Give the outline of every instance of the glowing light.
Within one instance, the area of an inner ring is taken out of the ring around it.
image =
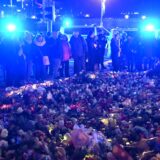
[[[33,16],[32,14],[31,19],[36,19],[37,18],[34,14]]]
[[[107,139],[108,142],[112,142],[112,139]]]
[[[63,25],[65,27],[71,27],[72,25],[72,20],[68,18],[64,20]]]
[[[134,12],[135,15],[138,15],[140,13],[138,12]]]
[[[54,125],[52,124],[51,123],[48,127],[48,130],[50,134],[51,134],[54,129]]]
[[[4,33],[4,34],[8,34],[9,37],[10,35],[10,33],[15,33],[15,31],[17,36],[22,30],[23,32],[23,27],[22,23],[19,19],[15,17],[9,16],[10,17],[3,18],[1,22],[1,26]]]
[[[116,116],[114,114],[110,114],[111,118],[112,117]]]
[[[125,17],[125,19],[129,19],[129,15],[125,15],[124,19]]]
[[[88,76],[92,79],[95,79],[96,77],[96,75],[94,74],[90,74],[90,76]]]
[[[126,145],[130,145],[130,143],[128,142],[126,142]]]
[[[14,24],[8,24],[7,26],[7,30],[10,32],[12,32],[16,31],[16,25]]]
[[[52,126],[51,128],[50,126],[48,130],[50,134],[51,134],[53,130]]]
[[[155,31],[155,26],[152,24],[148,24],[147,26],[146,24],[145,31],[147,31],[151,32]]]
[[[33,89],[37,89],[37,85],[35,84],[33,85],[32,86]]]
[[[5,104],[1,106],[0,105],[0,109],[3,110],[9,109],[13,106],[10,104]]]
[[[90,154],[89,154],[85,156],[84,160],[89,159],[93,159],[94,157],[94,155]]]
[[[141,18],[143,19],[141,20],[145,20],[147,18],[144,14]]]
[[[0,13],[0,17],[2,17],[3,19],[4,15],[4,11],[1,11]]]
[[[101,118],[101,121],[103,124],[107,126],[109,124],[109,120],[107,118],[103,118],[102,120]]]
[[[86,14],[85,17],[88,18],[90,17],[90,14]]]
[[[19,9],[17,9],[17,12],[21,12],[21,10]]]
[[[65,142],[68,138],[66,135],[64,135],[63,139]]]

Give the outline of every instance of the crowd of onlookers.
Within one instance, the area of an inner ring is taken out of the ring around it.
[[[18,36],[17,33],[8,33],[8,36],[0,36],[0,63],[3,73],[5,82],[7,86],[24,84],[24,82],[42,81],[48,79],[56,79],[62,77],[68,77],[71,75],[69,63],[70,59],[72,58],[74,62],[74,73],[77,74],[82,70],[87,71],[98,71],[101,69],[105,69],[104,62],[104,58],[105,54],[109,54],[111,50],[112,68],[115,71],[119,71],[126,70],[130,72],[147,70],[153,68],[159,58],[160,42],[159,38],[155,39],[153,36],[147,39],[143,35],[140,39],[136,34],[114,33],[111,39],[105,35],[104,31],[102,30],[96,35],[94,31],[90,31],[86,39],[80,34],[78,30],[75,30],[70,38],[66,37],[68,36],[57,31],[50,33],[45,34],[41,33],[34,35],[30,32],[26,32],[22,35]]]
[[[159,60],[159,39],[140,39],[135,36],[127,35],[114,34],[109,46],[109,41],[102,31],[96,36],[92,30],[86,40],[78,31],[74,31],[70,39],[65,35],[58,32],[48,33],[45,35],[41,33],[34,35],[29,32],[25,32],[24,36],[18,37],[11,33],[9,38],[1,36],[0,43],[0,61],[7,86],[22,86],[18,88],[10,87],[0,89],[0,160],[103,160],[160,160],[160,80],[156,75],[160,75],[160,65],[154,68],[155,63]],[[104,62],[104,56],[106,47],[111,48],[112,69],[116,72],[96,72],[101,69],[105,69]],[[70,76],[69,61],[72,57],[74,61],[74,75]],[[155,69],[147,73],[142,71],[152,69]],[[43,81],[48,79],[53,81]]]
[[[113,67],[114,70],[117,71],[126,69],[130,72],[139,71],[149,70],[154,68],[158,60],[159,62],[160,54],[160,43],[159,32],[156,37],[154,32],[134,32],[127,35],[126,33],[121,34],[114,34],[112,39],[111,42],[111,55]]]
[[[86,73],[81,72],[78,76],[76,75],[70,78],[60,79],[53,82],[49,81],[43,83],[26,85],[19,88],[8,87],[0,93],[0,158],[2,160],[159,160],[160,156],[160,86],[159,79],[149,79],[144,73],[110,72],[100,74]]]
[[[68,41],[68,37],[64,34],[57,31],[52,32],[54,33],[48,33],[45,35],[41,33],[37,34],[33,36],[33,34],[29,32],[25,32],[23,36],[19,36],[12,34],[8,37],[1,37],[0,46],[1,62],[5,75],[5,79],[8,85],[14,85],[17,83],[21,83],[25,81],[29,81],[32,77],[33,78],[38,81],[42,81],[48,79],[48,78],[52,79],[56,79],[60,77],[70,77],[69,68],[69,61],[72,57],[74,61],[74,73],[77,74],[82,70],[95,71],[95,65],[99,65],[97,67],[101,64],[102,68],[104,68],[103,61],[107,39],[104,34],[100,32],[95,42],[95,37],[94,32],[91,32],[86,40],[80,35],[79,31],[74,31],[72,36]]]

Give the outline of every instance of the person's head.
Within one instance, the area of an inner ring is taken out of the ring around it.
[[[42,34],[37,34],[35,40],[38,42],[42,42],[43,41],[43,37]]]
[[[76,30],[73,32],[73,36],[78,37],[79,35],[80,34],[78,30]]]
[[[114,35],[114,38],[117,40],[121,39],[120,38],[120,37],[119,33],[118,33]]]
[[[88,35],[89,38],[94,38],[95,36],[94,30],[91,30]]]
[[[33,34],[28,31],[25,31],[24,35],[24,39],[28,40],[32,40],[33,36],[31,35]]]
[[[104,34],[104,30],[100,29],[98,33],[99,35],[103,35]]]
[[[64,41],[68,41],[68,37],[66,35],[62,35],[62,40]]]
[[[132,42],[133,38],[132,36],[128,36],[128,42]]]
[[[46,35],[46,37],[50,37],[51,36],[51,32],[47,32]]]
[[[58,38],[58,32],[57,31],[53,31],[52,34],[53,38],[56,38],[54,39]]]

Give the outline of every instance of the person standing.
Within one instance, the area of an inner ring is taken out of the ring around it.
[[[119,64],[120,50],[120,38],[119,34],[115,34],[111,41],[111,56],[113,69],[114,71],[118,71],[119,69]]]
[[[87,48],[86,42],[85,42],[84,38],[80,35],[79,31],[74,31],[72,36],[70,40],[70,41],[72,56],[74,60],[74,72],[75,74],[79,74],[80,71],[85,70],[85,55]]]
[[[45,51],[45,45],[46,43],[44,38],[41,34],[37,34],[39,35],[36,35],[33,46],[32,50],[33,54],[32,56],[35,72],[35,76],[36,80],[41,81],[45,80],[44,79],[44,69],[43,58]]]
[[[14,85],[18,86],[19,84],[19,78],[20,68],[19,68],[20,66],[18,65],[20,61],[19,62],[21,55],[22,54],[19,54],[20,47],[19,44],[18,37],[14,36],[16,35],[11,35],[10,39],[8,36],[5,40],[4,39],[2,46],[3,44],[3,50],[4,60],[3,58],[6,74],[6,86],[16,86]],[[23,68],[22,65],[21,68]]]
[[[127,64],[128,70],[129,72],[133,72],[133,71],[135,67],[135,56],[136,50],[135,49],[134,40],[132,36],[128,36],[128,38],[126,48],[126,54]]]
[[[69,60],[71,56],[71,50],[70,45],[68,41],[68,37],[66,35],[62,35],[61,41],[62,45],[62,49],[63,55],[62,61],[61,74],[62,78],[65,73],[65,77],[69,77]]]
[[[22,48],[23,46],[23,53],[25,54],[26,58],[26,80],[29,81],[30,81],[30,80],[33,75],[33,70],[32,55],[32,51],[31,51],[33,43],[31,42],[33,42],[33,38],[31,33],[29,32],[25,32],[24,38],[23,42],[24,41]]]
[[[107,39],[105,35],[103,30],[102,29],[98,35],[98,54],[100,62],[101,68],[101,69],[105,69],[104,62],[105,48],[107,43]]]
[[[88,52],[87,59],[88,57],[88,71],[93,71],[97,70],[100,60],[100,58],[98,54],[99,54],[98,51],[98,43],[96,37],[94,33],[94,31],[91,31],[88,36],[87,38]]]
[[[59,78],[60,74],[59,76],[59,71],[61,66],[62,56],[63,53],[62,52],[61,33],[60,35],[58,31],[53,31],[52,36],[49,37],[47,41],[47,48],[49,56],[50,65],[49,74],[52,78],[53,79],[55,79]]]

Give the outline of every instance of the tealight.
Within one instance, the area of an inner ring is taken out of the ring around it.
[[[88,76],[92,79],[95,79],[96,77],[96,75],[95,74],[91,74]]]

